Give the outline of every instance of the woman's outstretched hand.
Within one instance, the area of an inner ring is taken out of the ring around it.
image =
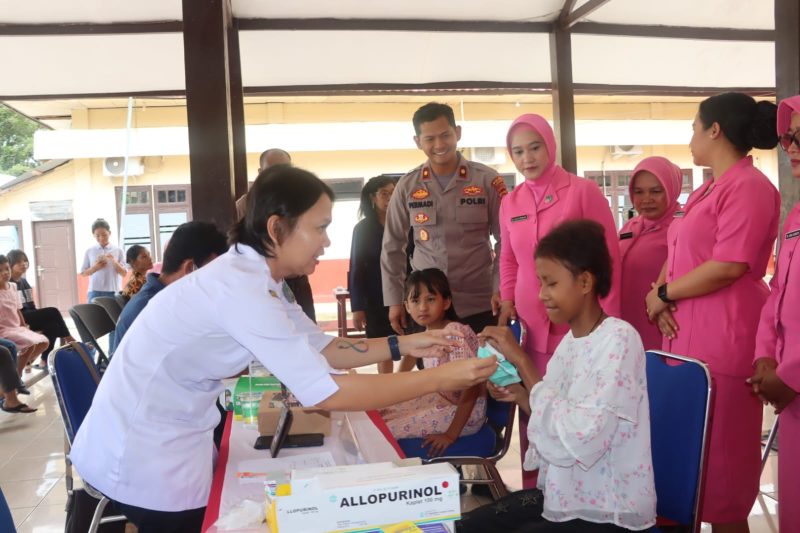
[[[410,355],[419,358],[431,358],[442,357],[448,354],[452,349],[460,346],[463,342],[463,334],[455,327],[451,328],[449,325],[440,330],[433,330],[397,338],[401,344],[401,352],[405,355]]]
[[[438,392],[450,392],[461,391],[473,386],[487,381],[490,376],[494,373],[497,367],[497,360],[494,356],[487,358],[473,358],[451,361],[442,365],[425,371],[437,372]]]

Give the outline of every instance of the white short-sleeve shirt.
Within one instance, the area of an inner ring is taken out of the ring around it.
[[[116,292],[120,290],[121,277],[110,260],[102,268],[93,273],[90,277],[89,282],[88,291],[97,291]],[[125,260],[123,251],[118,247],[110,243],[103,247],[97,244],[86,250],[81,270],[83,272],[94,264],[99,256],[109,254],[113,256],[119,264],[124,264]]]
[[[272,279],[265,259],[250,247],[239,245],[195,272],[167,286],[152,299],[131,326],[117,350],[101,382],[89,412],[75,438],[70,457],[83,478],[113,500],[148,509],[163,511],[179,511],[205,507],[211,489],[214,448],[212,433],[220,418],[214,401],[223,390],[221,380],[243,371],[254,357],[284,383],[304,405],[316,405],[339,390],[330,374],[334,371],[320,352],[332,339],[307,318],[299,306],[286,300],[281,284]]]

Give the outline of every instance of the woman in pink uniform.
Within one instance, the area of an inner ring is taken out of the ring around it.
[[[507,148],[518,171],[525,177],[525,181],[504,198],[500,208],[501,241],[500,268],[500,290],[502,302],[498,323],[505,325],[510,318],[519,318],[528,326],[525,349],[541,374],[545,373],[548,361],[568,329],[566,325],[556,326],[550,322],[545,308],[539,297],[540,285],[536,275],[534,253],[540,239],[562,222],[573,219],[592,219],[604,227],[613,267],[611,293],[601,301],[605,311],[610,316],[619,316],[620,263],[615,224],[608,203],[594,182],[571,174],[556,164],[556,143],[552,128],[543,117],[533,114],[519,116],[511,125],[507,135]],[[520,419],[520,450],[528,450],[526,420]],[[523,488],[534,488],[536,481],[536,472],[523,472]]]
[[[678,200],[682,184],[681,169],[666,158],[655,156],[643,159],[634,169],[629,186],[629,194],[635,209],[639,214],[624,225],[619,234],[622,282],[621,287],[621,318],[633,325],[641,337],[645,350],[662,348],[662,335],[657,326],[649,320],[643,302],[652,285],[658,278],[667,256],[667,231],[679,207]]]
[[[800,446],[800,401],[795,400],[800,388],[800,259],[793,258],[795,253],[800,254],[800,202],[793,207],[785,221],[782,233],[776,272],[771,281],[771,293],[763,309],[756,339],[756,374],[750,379],[754,390],[764,401],[772,404],[780,415],[779,438],[783,452],[778,457],[779,524],[781,531],[800,531],[800,455],[796,452]],[[778,131],[781,136],[781,145],[790,159],[792,174],[795,178],[800,178],[800,95],[781,101],[778,110]]]
[[[752,158],[746,155],[753,148],[769,149],[776,145],[775,125],[776,105],[739,93],[726,93],[704,99],[694,120],[690,146],[696,166],[710,167],[714,177],[692,193],[683,211],[678,212],[668,231],[668,258],[657,284],[646,296],[648,315],[657,321],[665,338],[663,348],[667,351],[697,358],[709,364],[716,388],[706,482],[703,497],[702,521],[712,522],[714,533],[748,531],[747,518],[756,498],[759,487],[762,405],[744,382],[752,373],[756,331],[761,309],[769,293],[763,279],[777,233],[780,205],[779,193],[766,176],[753,166]]]

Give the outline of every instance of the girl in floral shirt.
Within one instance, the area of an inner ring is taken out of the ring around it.
[[[539,295],[552,322],[569,324],[570,330],[559,344],[542,378],[507,328],[487,328],[479,336],[491,341],[518,369],[524,383],[505,388],[490,386],[490,392],[496,399],[515,402],[531,417],[527,431],[530,444],[523,465],[526,470],[539,469],[537,489],[524,490],[465,515],[458,527],[458,531],[579,531],[583,532],[641,530],[654,526],[656,502],[651,456],[644,350],[639,335],[629,323],[606,315],[598,301],[610,292],[611,264],[602,226],[590,220],[575,220],[561,224],[540,241],[535,254],[536,273],[541,283]]]

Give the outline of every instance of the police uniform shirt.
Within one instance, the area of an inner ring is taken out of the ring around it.
[[[506,190],[503,180],[493,169],[479,163],[468,161],[460,156],[456,173],[444,189],[438,183],[429,164],[425,163],[400,179],[392,196],[386,219],[381,260],[384,305],[399,305],[404,301],[403,287],[406,274],[406,245],[410,226],[413,231],[414,252],[410,262],[414,270],[437,267],[447,274],[452,291],[456,311],[462,318],[491,309],[491,297],[497,286],[497,261],[493,262],[489,237],[491,232],[499,246],[500,237],[499,220],[500,201]]]
[[[221,380],[241,372],[255,356],[307,406],[319,403],[339,390],[330,374],[335,372],[320,352],[334,338],[326,335],[286,296],[292,293],[271,277],[265,258],[248,246],[238,245],[202,268],[170,285],[155,295],[134,322],[118,348],[100,384],[90,410],[77,435],[70,456],[83,478],[113,500],[147,509],[172,512],[199,508],[207,505],[212,479],[212,464],[215,453],[212,433],[220,418],[214,401],[224,389]]]

